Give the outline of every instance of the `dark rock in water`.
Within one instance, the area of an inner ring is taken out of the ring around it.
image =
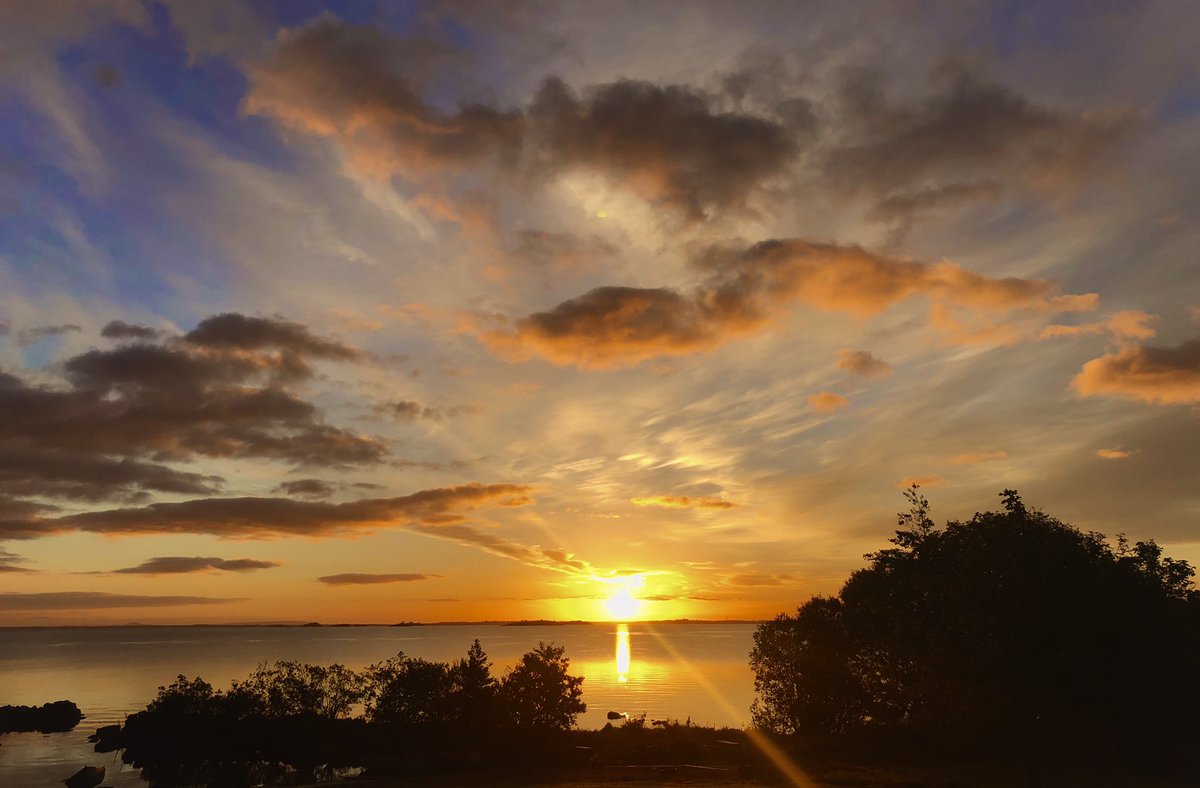
[[[63,781],[68,788],[95,788],[104,780],[106,772],[105,767],[84,766],[77,772],[64,780]]]
[[[63,732],[71,730],[85,717],[72,701],[63,700],[36,706],[14,706],[8,705],[0,707],[0,733],[37,731],[42,733]]]
[[[624,719],[625,715],[621,713],[614,711],[609,711],[606,716],[608,720],[617,720]]]
[[[107,753],[121,749],[125,746],[122,726],[114,724],[98,728],[95,734],[88,737],[88,741],[95,745],[94,750],[99,753]]]

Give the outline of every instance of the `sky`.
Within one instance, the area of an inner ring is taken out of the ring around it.
[[[830,592],[892,535],[907,485],[919,483],[939,523],[997,507],[1004,488],[1078,528],[1159,541],[1173,557],[1200,561],[1200,50],[1200,9],[1193,2],[311,2],[2,1],[0,32],[0,625],[255,622],[391,622],[540,618],[761,619]]]

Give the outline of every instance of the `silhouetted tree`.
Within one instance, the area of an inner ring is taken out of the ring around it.
[[[180,673],[170,685],[158,687],[157,696],[147,706],[146,711],[172,715],[187,714],[209,714],[216,713],[224,699],[222,693],[215,691],[212,685],[198,676],[190,680]]]
[[[362,701],[365,693],[364,680],[360,675],[340,664],[325,666],[286,661],[260,665],[244,682],[233,681],[227,697],[228,704],[237,710],[239,716],[257,716],[272,718],[307,715],[331,718],[346,717],[354,705]]]
[[[751,657],[758,696],[753,712],[756,725],[779,733],[883,731],[918,737],[956,749],[981,748],[1018,755],[1036,750],[1040,739],[1067,750],[1116,757],[1113,740],[1125,743],[1120,753],[1177,759],[1200,730],[1194,710],[1200,698],[1200,678],[1192,665],[1200,648],[1200,595],[1192,588],[1193,568],[1186,562],[1166,558],[1152,540],[1130,546],[1121,536],[1114,551],[1101,533],[1083,532],[1023,503],[1016,491],[1004,490],[1002,511],[978,513],[971,520],[934,527],[926,500],[915,486],[905,493],[911,509],[900,515],[893,546],[867,555],[869,566],[852,573],[835,599],[815,597],[791,616],[783,615],[758,627]]]
[[[499,723],[499,682],[491,675],[491,665],[478,639],[475,639],[465,656],[450,667],[451,697],[454,721],[470,728],[493,728]]]
[[[451,699],[453,688],[450,665],[407,656],[400,652],[396,656],[372,665],[366,670],[367,690],[365,709],[367,719],[376,722],[390,722],[411,725],[442,724],[453,720],[454,711]]]
[[[569,660],[565,655],[564,647],[540,642],[534,650],[524,655],[519,662],[503,679],[500,689],[503,710],[512,724],[519,728],[548,729],[567,729],[573,726],[578,715],[586,710],[586,704],[581,700],[583,677],[568,674]]]

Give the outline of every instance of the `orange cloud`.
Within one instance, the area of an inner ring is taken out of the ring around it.
[[[681,509],[699,508],[704,509],[727,509],[734,508],[737,504],[717,497],[704,497],[694,498],[687,496],[680,496],[665,495],[633,498],[632,503],[639,506],[652,506],[664,508]]]
[[[1194,339],[1173,347],[1139,346],[1126,348],[1087,362],[1072,381],[1072,387],[1082,396],[1118,396],[1155,404],[1186,404],[1200,402],[1200,339]]]
[[[819,392],[808,397],[808,405],[818,412],[827,414],[833,413],[849,405],[849,401],[845,396],[830,392]]]
[[[873,379],[881,379],[891,376],[894,371],[888,363],[876,357],[867,351],[843,349],[838,351],[837,367],[860,376]]]
[[[823,309],[871,316],[913,295],[923,294],[933,301],[935,325],[950,333],[963,330],[951,322],[950,307],[987,313],[1075,311],[1094,307],[1096,295],[1054,296],[1055,284],[1049,280],[993,279],[946,262],[931,264],[892,259],[854,246],[819,244],[797,239],[764,241],[742,250],[714,246],[699,254],[692,266],[706,278],[690,293],[664,288],[599,287],[547,310],[518,319],[511,328],[477,329],[477,336],[495,353],[517,361],[539,356],[555,363],[597,368],[631,365],[656,357],[688,354],[711,349],[730,339],[757,331],[797,302]]]
[[[1132,452],[1120,449],[1101,449],[1096,452],[1097,457],[1109,460],[1116,460],[1128,458]]]
[[[1158,321],[1158,316],[1141,311],[1127,310],[1112,314],[1106,320],[1071,326],[1054,324],[1045,327],[1039,336],[1040,339],[1108,333],[1118,338],[1139,339],[1151,339],[1158,333],[1155,325]]]

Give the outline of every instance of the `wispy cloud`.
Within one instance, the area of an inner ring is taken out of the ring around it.
[[[318,577],[318,581],[330,585],[340,586],[345,585],[368,585],[394,583],[405,583],[443,577],[441,575],[413,573],[343,573]]]

